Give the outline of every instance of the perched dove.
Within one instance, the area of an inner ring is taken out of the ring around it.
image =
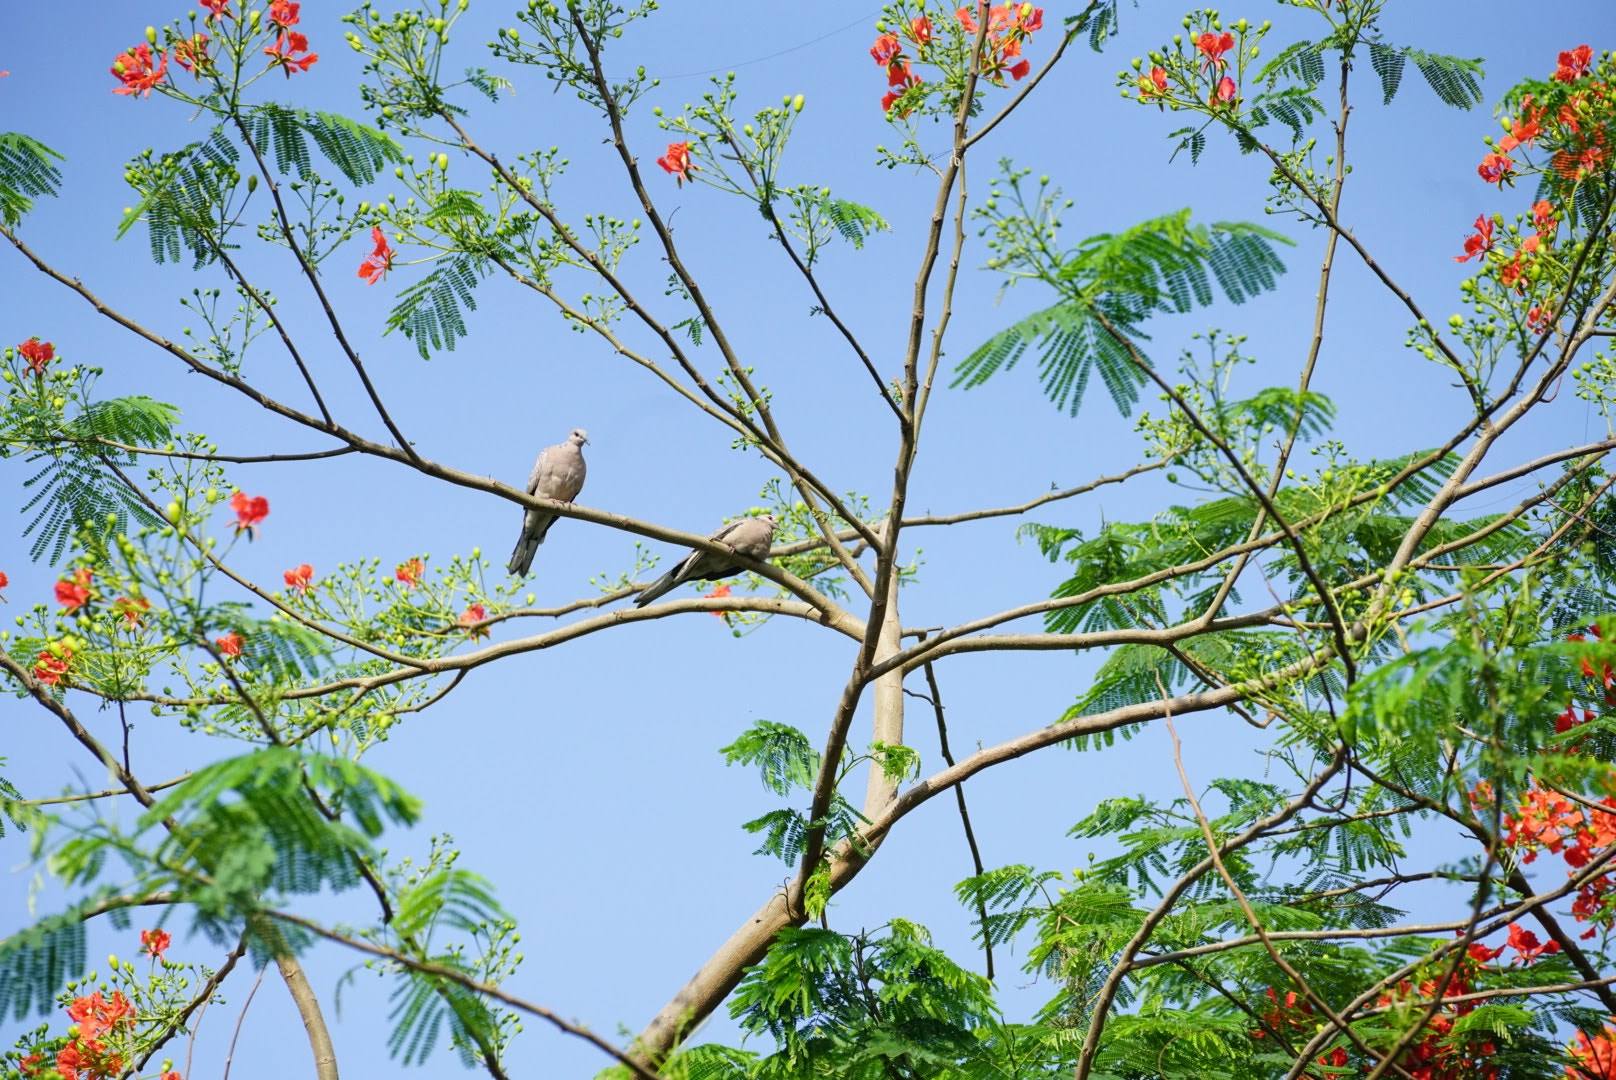
[[[581,491],[585,481],[586,465],[580,448],[589,442],[585,430],[574,429],[565,443],[545,448],[538,456],[526,488],[529,495],[570,504]],[[521,534],[508,564],[508,571],[516,576],[528,573],[537,548],[543,542],[550,527],[557,519],[557,515],[530,508],[525,515]]]
[[[642,591],[636,601],[636,606],[643,607],[687,581],[695,579],[708,580],[726,577],[740,573],[744,569],[728,556],[698,549],[693,551],[671,570]],[[755,517],[743,517],[729,523],[708,538],[735,553],[760,561],[768,559],[776,522],[771,515],[763,515]]]

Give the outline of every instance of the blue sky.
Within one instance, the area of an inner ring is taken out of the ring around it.
[[[697,615],[633,626],[485,669],[366,760],[426,800],[426,825],[389,841],[394,852],[424,853],[429,834],[449,833],[522,924],[527,961],[510,988],[608,1034],[637,1029],[790,871],[759,856],[740,824],[775,805],[751,775],[724,768],[718,750],[759,717],[822,735],[852,656],[845,639],[783,620],[736,640],[718,619]],[[701,533],[757,502],[767,464],[732,450],[728,434],[507,283],[486,282],[460,347],[423,363],[405,339],[381,334],[392,296],[421,273],[408,249],[387,284],[368,288],[351,274],[365,249],[330,265],[327,284],[395,416],[427,457],[520,483],[538,449],[582,425],[591,435],[585,504]],[[614,64],[669,74],[648,101],[672,113],[704,91],[705,72],[735,70],[745,111],[806,94],[786,174],[878,209],[894,227],[861,251],[833,248],[820,271],[838,308],[885,370],[896,370],[933,180],[874,166],[876,144],[896,142],[877,104],[885,82],[868,55],[875,5],[714,6],[667,0],[651,22],[614,44]],[[1541,20],[1496,0],[1461,5],[1404,0],[1384,17],[1389,41],[1486,60],[1486,107],[1466,113],[1441,105],[1411,71],[1394,105],[1382,107],[1365,63],[1350,128],[1355,168],[1342,211],[1357,235],[1437,319],[1457,309],[1460,243],[1477,213],[1524,209],[1526,192],[1500,195],[1474,176],[1496,98],[1518,78],[1550,72],[1556,53],[1611,28],[1607,0],[1566,0]],[[151,263],[139,229],[117,243],[124,161],[147,146],[168,150],[203,134],[176,103],[112,96],[109,60],[185,3],[97,1],[73,6],[74,26],[42,4],[0,8],[0,129],[31,133],[66,155],[67,188],[28,219],[23,237],[118,308],[169,336],[192,324],[176,299],[214,278]],[[1201,220],[1263,220],[1264,167],[1216,140],[1197,166],[1170,160],[1172,119],[1118,97],[1115,73],[1179,29],[1179,8],[1124,5],[1120,34],[1101,56],[1081,47],[972,162],[971,189],[985,192],[999,155],[1052,177],[1076,203],[1065,219],[1068,242],[1191,205]],[[653,169],[654,192],[736,344],[770,389],[793,449],[838,487],[884,500],[894,443],[889,414],[750,209],[699,184],[678,189]],[[390,465],[346,461],[232,471],[232,480],[274,504],[260,541],[241,553],[241,569],[272,586],[287,566],[482,551],[500,568],[521,516],[505,501],[425,483]],[[1133,426],[1096,393],[1074,419],[1042,399],[1031,362],[977,390],[937,393],[915,477],[910,510],[948,512],[1012,503],[1125,468],[1139,460]],[[1407,316],[1351,257],[1340,258],[1318,388],[1340,406],[1338,432],[1360,456],[1399,454],[1440,441],[1464,408],[1443,374],[1401,347]],[[11,254],[0,253],[0,343],[44,336],[69,360],[105,366],[104,390],[171,400],[230,453],[322,446],[178,371],[172,359],[132,340]],[[974,779],[967,789],[987,863],[1079,866],[1089,853],[1063,834],[1102,797],[1174,790],[1165,733],[1153,730],[1097,756],[1052,749]],[[1003,519],[911,536],[924,564],[903,602],[906,626],[947,624],[1046,596],[1063,577]],[[949,890],[970,868],[950,799],[940,799],[907,820],[830,914],[842,930],[912,917],[967,957],[969,925]],[[471,130],[502,157],[558,144],[573,161],[556,201],[575,220],[591,210],[634,216],[632,196],[588,111],[526,70],[498,106],[472,102]],[[1083,689],[1093,658],[988,654],[958,657],[939,668],[956,754],[1050,723]],[[1224,305],[1154,325],[1154,358],[1163,364],[1210,327],[1250,335],[1243,389],[1293,384],[1310,326],[1322,236],[1288,221],[1265,220],[1296,240],[1280,290],[1237,309]],[[334,1008],[332,989],[356,957],[325,949],[307,961],[351,1076],[382,1069],[386,988],[361,974]],[[543,605],[589,594],[589,576],[631,566],[633,537],[562,520],[540,552],[529,587]],[[6,774],[32,796],[101,783],[84,756],[36,710],[7,706]],[[341,42],[343,6],[308,0],[303,23],[321,62],[304,76],[259,87],[300,104],[359,115],[356,56]],[[950,339],[952,360],[1049,297],[1028,286],[1001,293],[979,241],[967,248]],[[271,976],[253,1003],[231,1073],[246,1080],[307,1068],[285,989]],[[310,349],[340,416],[381,437],[280,252],[251,253]],[[1030,520],[1089,529],[1196,497],[1151,479],[1034,513]],[[1188,721],[1183,732],[1197,778],[1262,769],[1256,743],[1233,716]],[[530,1023],[512,1056],[512,1075],[587,1075],[606,1063],[596,1051]],[[136,729],[136,771],[155,781],[227,751],[148,720]],[[1509,448],[1510,460],[1582,440],[1600,422],[1569,395]],[[53,571],[28,564],[20,527],[0,540],[12,613],[48,596]],[[196,1075],[212,1075],[247,988],[239,975],[198,1039]],[[34,872],[22,841],[6,837],[8,926],[20,925]],[[510,13],[476,0],[454,43],[469,66]],[[1302,11],[1257,3],[1224,15],[1276,21],[1269,51],[1307,30]],[[648,164],[668,142],[644,106],[629,121],[633,151]],[[1010,1007],[1030,1010],[1047,991],[1000,959]],[[302,399],[266,342],[254,370],[271,393]],[[631,280],[658,302],[666,270],[643,245]],[[912,710],[909,739],[930,769],[938,760],[929,714]],[[324,917],[364,922],[370,912],[357,892],[321,906]],[[0,460],[0,489],[20,503],[26,466]],[[216,962],[205,940],[179,938],[172,956]],[[91,956],[134,948],[103,928],[92,936]],[[485,171],[453,154],[450,171],[481,187]],[[441,1051],[431,1074],[458,1067]],[[80,703],[93,726],[114,723]],[[1050,3],[1046,25],[1070,11]]]

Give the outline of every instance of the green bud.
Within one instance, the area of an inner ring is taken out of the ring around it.
[[[257,174],[249,174],[246,183],[247,190],[249,194],[253,193],[258,185],[258,178]]]
[[[145,29],[145,37],[149,45],[156,45],[157,41],[157,32],[153,26],[147,26]]]
[[[792,100],[792,107],[794,112],[800,113],[805,105],[805,96],[799,92]]]

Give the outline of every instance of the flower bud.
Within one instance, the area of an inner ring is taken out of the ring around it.
[[[799,92],[792,100],[792,107],[794,112],[800,113],[805,105],[805,96]]]
[[[149,45],[156,45],[157,41],[157,33],[154,26],[147,26],[145,29],[145,37]]]
[[[258,184],[258,178],[257,174],[248,174],[246,184],[249,195],[255,191]]]

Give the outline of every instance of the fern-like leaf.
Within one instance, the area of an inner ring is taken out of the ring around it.
[[[32,208],[34,198],[57,195],[61,182],[61,174],[54,162],[65,160],[61,155],[33,138],[19,133],[0,133],[0,222],[14,228]]]

